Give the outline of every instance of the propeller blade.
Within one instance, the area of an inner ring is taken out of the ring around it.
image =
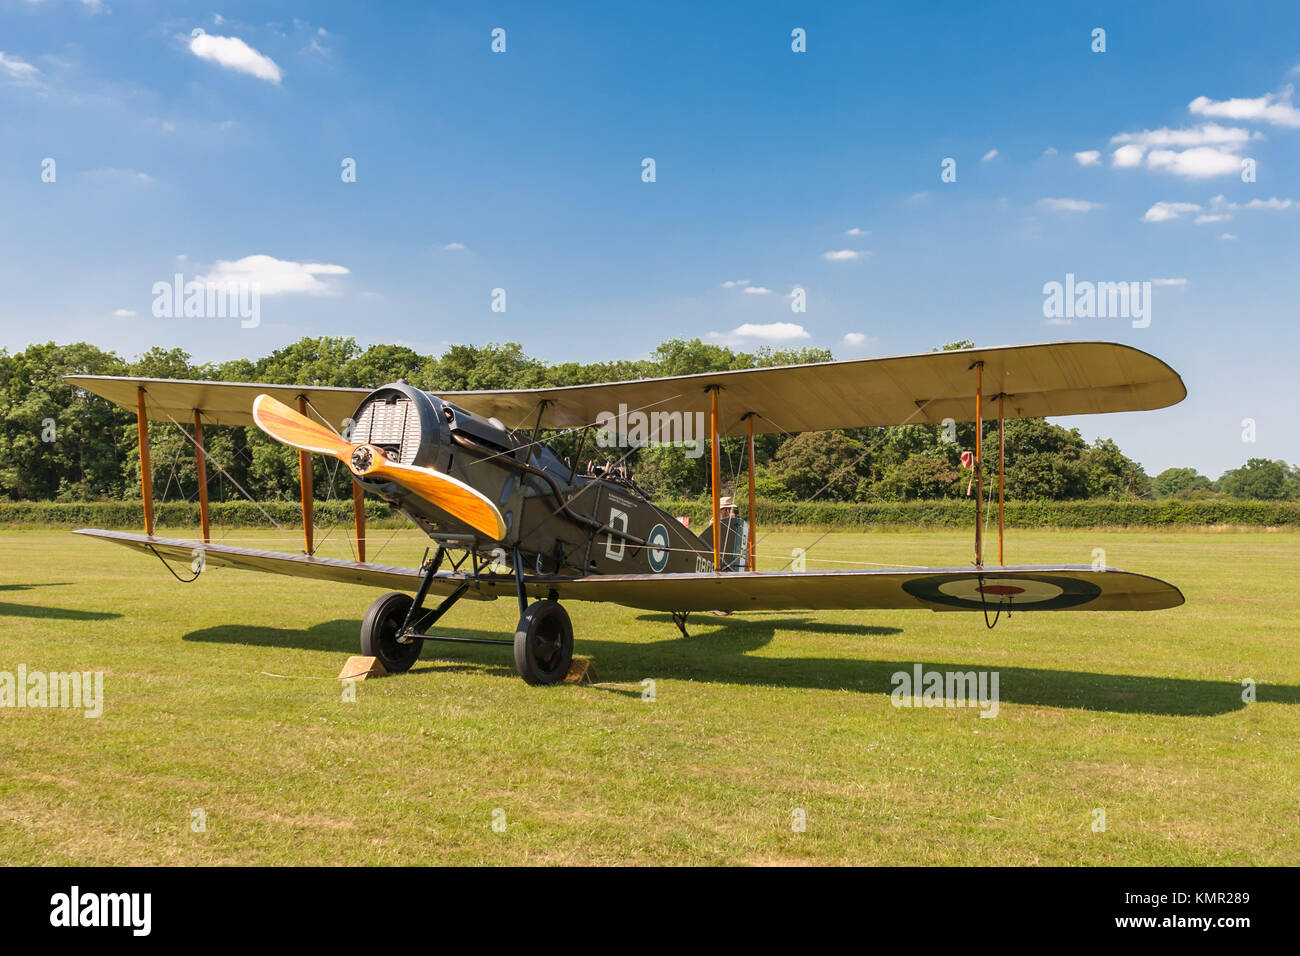
[[[354,446],[323,424],[313,421],[292,408],[265,394],[260,394],[254,401],[252,411],[254,421],[261,430],[280,443],[305,451],[329,455],[347,463],[351,456]]]
[[[258,427],[275,440],[300,450],[328,455],[344,463],[358,477],[392,480],[454,517],[495,540],[502,540],[506,533],[505,522],[495,504],[480,492],[456,478],[431,469],[389,460],[382,449],[370,444],[352,444],[322,424],[313,421],[292,408],[265,394],[260,394],[253,403],[253,418]]]

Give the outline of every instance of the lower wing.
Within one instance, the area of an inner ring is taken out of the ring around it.
[[[1159,579],[1115,569],[1057,565],[1005,567],[978,570],[971,568],[857,570],[672,574],[592,575],[581,578],[529,577],[526,582],[529,593],[543,597],[554,591],[558,598],[620,604],[641,609],[682,612],[715,610],[928,609],[937,611],[1124,610],[1155,610],[1176,607],[1185,602],[1179,589]],[[76,532],[189,563],[201,549],[206,564],[414,592],[422,576],[420,570],[250,549],[94,529],[81,529]],[[464,597],[486,600],[515,594],[514,579],[507,575],[481,575]],[[453,571],[436,574],[429,589],[436,594],[447,594],[473,578]]]

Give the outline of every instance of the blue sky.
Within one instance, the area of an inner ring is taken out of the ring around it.
[[[211,4],[5,0],[0,6],[0,346],[84,339],[131,356],[153,345],[182,346],[201,361],[260,355],[305,335],[346,335],[440,352],[450,342],[520,341],[527,352],[552,361],[637,357],[673,335],[743,345],[825,345],[841,358],[914,352],[963,337],[985,345],[1077,339],[1122,340],[1164,358],[1185,377],[1190,398],[1165,411],[1062,421],[1115,439],[1151,471],[1188,463],[1213,476],[1254,456],[1300,460],[1296,268],[1300,251],[1300,113],[1290,88],[1300,80],[1300,9],[1292,4],[582,4]],[[250,276],[263,285],[260,325],[243,329],[236,318],[154,318],[152,286],[180,271],[186,278]],[[1045,319],[1043,285],[1070,274],[1091,281],[1156,281],[1148,328],[1117,318]],[[506,312],[490,311],[494,288],[506,289]],[[806,312],[791,312],[793,288],[806,290]],[[943,159],[956,160],[956,182],[940,181]],[[791,50],[793,29],[806,30],[806,53]],[[493,29],[505,29],[506,52],[491,51]],[[356,160],[356,182],[342,182],[343,159]],[[1255,160],[1255,182],[1243,182],[1240,160]],[[1106,52],[1093,52],[1093,29],[1104,28]],[[644,158],[655,160],[655,182],[642,181]],[[1242,442],[1245,418],[1254,419],[1256,442]],[[55,182],[42,181],[44,160],[54,159]]]

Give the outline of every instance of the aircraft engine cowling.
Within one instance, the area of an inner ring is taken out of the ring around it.
[[[508,495],[507,483],[514,474],[500,458],[479,464],[484,459],[504,454],[510,458],[524,442],[495,420],[474,415],[441,398],[400,381],[376,389],[361,402],[342,434],[351,444],[378,446],[393,460],[408,465],[431,468],[470,484],[493,500],[504,502]],[[363,487],[396,504],[426,528],[437,527],[458,532],[456,521],[392,481],[357,479]]]

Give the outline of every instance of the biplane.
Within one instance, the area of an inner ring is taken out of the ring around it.
[[[1150,576],[1092,565],[1007,566],[1003,562],[1004,469],[998,461],[998,563],[985,563],[984,442],[973,448],[974,551],[965,567],[756,571],[754,435],[860,427],[974,421],[978,437],[995,418],[1002,450],[1006,419],[1158,409],[1181,401],[1187,392],[1178,374],[1161,360],[1130,346],[1096,341],[929,352],[907,356],[749,369],[564,387],[429,393],[402,381],[370,389],[76,375],[69,383],[137,412],[145,534],[89,529],[75,532],[168,558],[189,560],[197,549],[205,564],[385,588],[361,623],[360,648],[394,674],[411,668],[426,641],[510,644],[519,676],[532,685],[556,684],[570,671],[575,634],[564,601],[607,602],[670,613],[685,637],[689,613],[789,609],[918,609],[994,613],[1059,610],[1157,610],[1184,603],[1178,588]],[[211,542],[203,427],[251,424],[299,453],[304,549],[292,554],[235,547]],[[613,408],[654,409],[668,416],[707,414],[713,521],[699,534],[649,499],[619,463],[578,466],[589,433],[600,426],[624,429],[627,416],[611,417]],[[172,422],[193,441],[198,463],[201,542],[154,537],[148,422]],[[312,454],[333,457],[352,473],[356,561],[314,555]],[[363,498],[375,494],[406,514],[432,541],[420,568],[366,563]],[[520,617],[513,638],[451,637],[430,630],[457,601],[515,597]],[[718,442],[728,436],[746,439],[749,489],[747,521],[723,507]],[[572,461],[562,458],[541,436],[557,430],[579,430],[582,443]]]

